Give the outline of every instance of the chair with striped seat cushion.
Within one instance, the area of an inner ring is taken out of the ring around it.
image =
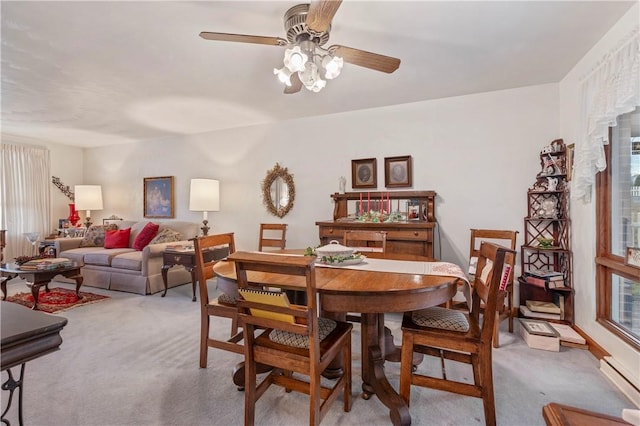
[[[478,256],[478,273],[475,277],[472,290],[472,304],[470,313],[437,307],[405,313],[402,325],[402,343],[400,383],[400,395],[409,405],[412,385],[427,387],[482,398],[486,425],[492,426],[496,424],[492,369],[492,339],[497,307],[502,292],[499,291],[504,263],[513,262],[516,251],[490,243],[482,242]],[[442,377],[429,376],[413,368],[413,352],[441,358]],[[473,384],[447,379],[444,360],[471,364],[473,371]],[[484,305],[484,316],[480,321],[480,309],[481,301]],[[464,420],[458,419],[458,424]]]
[[[344,411],[348,412],[351,408],[351,339],[352,325],[346,322],[329,320],[318,318],[317,295],[315,276],[315,257],[275,254],[260,252],[236,252],[227,259],[235,263],[239,292],[242,298],[237,302],[244,332],[245,360],[245,425],[253,425],[255,417],[255,404],[272,384],[284,387],[288,391],[294,390],[310,396],[308,424],[313,425],[319,424],[330,408],[332,403],[342,394]],[[281,283],[290,289],[292,283],[304,284],[306,305],[291,305],[286,294],[269,291],[251,291],[251,286],[263,285],[270,289],[280,287]],[[338,356],[342,356],[343,372],[332,384],[321,381],[323,372]],[[274,367],[258,384],[257,379],[257,369],[260,364]],[[253,281],[249,283],[249,272]]]

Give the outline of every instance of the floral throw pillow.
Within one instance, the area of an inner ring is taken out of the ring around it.
[[[83,239],[80,243],[80,247],[103,247],[105,239],[105,234],[107,230],[117,230],[118,228],[116,224],[110,224],[108,225],[98,225],[90,226],[88,230],[87,230]]]
[[[181,234],[175,231],[168,228],[164,228],[159,230],[155,237],[149,242],[149,245],[154,244],[172,242],[181,241]]]

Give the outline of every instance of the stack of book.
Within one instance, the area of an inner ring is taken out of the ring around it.
[[[556,288],[561,288],[565,286],[564,274],[561,272],[549,270],[531,270],[524,272],[525,281],[530,284],[545,288],[545,289]]]
[[[24,263],[20,265],[20,269],[30,271],[52,270],[56,269],[69,267],[73,266],[73,262],[69,259],[65,258],[43,258],[41,259],[34,259]]]
[[[520,310],[523,315],[530,318],[536,318],[558,320],[565,320],[564,305],[564,297],[562,294],[554,293],[554,302],[546,301],[527,300],[525,305],[520,305]]]

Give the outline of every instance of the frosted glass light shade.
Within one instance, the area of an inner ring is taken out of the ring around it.
[[[190,197],[189,210],[194,211],[220,211],[219,180],[207,179],[191,179],[190,192]]]

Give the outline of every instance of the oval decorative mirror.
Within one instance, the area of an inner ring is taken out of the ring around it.
[[[293,207],[295,196],[295,190],[293,176],[289,174],[287,168],[282,168],[277,162],[273,169],[269,170],[262,184],[263,202],[268,212],[280,218],[284,217]]]

